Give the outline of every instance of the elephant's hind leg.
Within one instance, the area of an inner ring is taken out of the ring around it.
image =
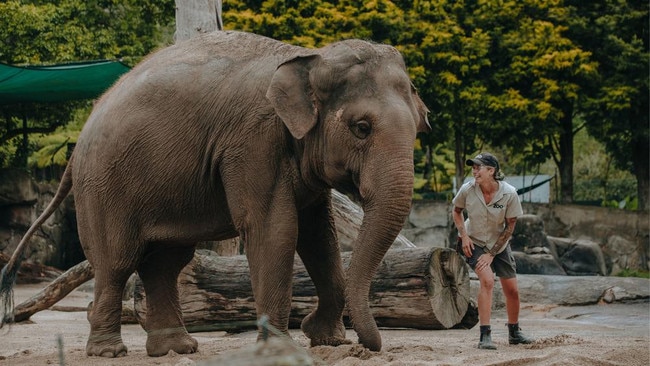
[[[198,348],[198,342],[187,333],[182,318],[177,283],[177,279],[180,272],[191,260],[194,254],[194,246],[170,246],[166,243],[150,244],[150,250],[145,254],[144,259],[138,269],[138,273],[142,281],[145,290],[147,307],[145,329],[148,333],[146,347],[148,355],[154,357],[166,355],[170,350],[180,354],[195,353]]]
[[[122,302],[123,291],[129,276],[133,270],[126,274],[127,271],[120,272],[113,270],[107,270],[99,266],[95,270],[95,291],[93,304],[88,313],[88,318],[91,328],[86,348],[87,355],[91,356],[112,357],[121,357],[127,355],[127,348],[124,344],[121,337],[121,324]]]
[[[326,203],[302,210],[300,214],[300,232],[297,250],[315,286],[319,300],[317,308],[305,317],[302,322],[301,327],[306,336],[310,338],[311,346],[326,345],[335,346],[352,343],[345,336],[345,329],[342,319],[342,313],[345,303],[345,283],[338,243],[336,239],[335,230],[329,216],[330,208]]]

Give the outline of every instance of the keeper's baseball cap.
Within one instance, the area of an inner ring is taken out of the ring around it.
[[[466,165],[470,166],[477,165],[483,165],[493,167],[499,170],[499,162],[495,156],[488,152],[479,153],[475,158],[466,160]]]

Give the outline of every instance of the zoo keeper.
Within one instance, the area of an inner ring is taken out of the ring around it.
[[[492,341],[490,320],[494,282],[494,274],[499,277],[506,301],[509,337],[509,344],[530,344],[533,340],[522,334],[519,323],[520,302],[516,274],[516,265],[509,243],[516,225],[517,217],[524,213],[516,189],[511,185],[503,181],[504,177],[497,159],[492,153],[484,152],[471,159],[466,160],[466,165],[471,166],[474,179],[461,186],[452,202],[454,206],[452,216],[458,232],[457,251],[465,257],[467,262],[477,275],[480,283],[478,297],[478,306],[480,329],[480,340],[477,348],[495,350],[496,347]],[[468,215],[465,221],[463,214],[464,209]]]

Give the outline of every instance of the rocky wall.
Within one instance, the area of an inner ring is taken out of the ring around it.
[[[570,243],[584,245],[590,242],[597,243],[602,251],[606,268],[604,274],[615,274],[624,269],[647,270],[650,266],[650,220],[648,212],[625,211],[619,209],[590,206],[529,203],[523,203],[524,214],[540,216],[542,224],[538,231],[551,238],[554,246]],[[448,247],[455,243],[456,232],[451,215],[451,204],[445,201],[414,201],[411,212],[402,233],[418,247]]]
[[[9,256],[14,252],[24,234],[52,199],[57,188],[58,183],[37,183],[33,181],[28,173],[22,170],[0,170],[0,250]],[[70,195],[48,220],[36,232],[32,238],[25,256],[27,260],[33,263],[38,263],[61,269],[66,269],[78,263],[84,259],[77,233],[73,199]]]
[[[627,211],[613,208],[575,205],[541,204],[524,203],[524,211],[528,214],[532,214],[540,217],[544,223],[545,229],[549,236],[591,241],[597,243],[603,251],[608,272],[615,274],[624,269],[633,269],[648,270],[650,266],[650,217],[648,212]]]

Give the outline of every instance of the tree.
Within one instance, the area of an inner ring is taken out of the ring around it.
[[[623,1],[597,0],[592,2],[567,1],[572,11],[572,23],[568,33],[583,47],[593,53],[593,57],[598,63],[599,81],[584,110],[588,122],[587,126],[589,133],[602,142],[618,167],[635,175],[637,183],[637,195],[640,209],[650,210],[650,183],[649,158],[650,154],[649,91],[649,67],[650,55],[648,45],[650,35],[648,22],[649,6],[648,1],[632,0]]]
[[[430,117],[433,129],[429,135],[420,137],[428,154],[451,136],[453,144],[456,186],[461,187],[465,177],[465,156],[477,149],[477,125],[486,118],[485,112],[488,103],[485,70],[490,62],[488,55],[492,38],[486,32],[472,24],[463,2],[447,1],[417,2],[408,12],[408,30],[401,39],[401,47],[406,59],[414,65],[416,83],[420,85],[419,89],[424,101],[432,111]]]
[[[506,163],[511,155],[525,155],[525,163],[530,166],[553,158],[560,171],[562,186],[562,201],[571,203],[573,183],[573,137],[581,128],[576,107],[584,103],[583,89],[594,78],[596,65],[589,58],[589,53],[579,48],[565,36],[567,12],[557,1],[440,1],[415,3],[408,21],[411,38],[402,41],[421,51],[405,52],[406,57],[413,56],[415,68],[423,67],[424,100],[433,111],[431,117],[435,129],[450,132],[453,143],[457,187],[463,182],[466,170],[464,163],[467,154],[473,154],[487,145],[503,149]],[[435,137],[426,144],[436,144]]]
[[[174,0],[155,1],[151,0],[127,1],[98,0],[84,1],[79,0],[27,1],[11,0],[0,4],[0,62],[16,65],[31,64],[48,64],[101,59],[120,59],[132,65],[171,36],[173,29]],[[0,166],[11,165],[25,167],[29,150],[27,135],[35,133],[48,133],[67,123],[76,109],[89,106],[87,102],[72,102],[58,104],[12,105],[0,107]]]
[[[7,166],[18,167],[27,168],[28,155],[32,148],[29,144],[28,136],[31,134],[44,134],[51,133],[69,121],[76,110],[85,105],[83,102],[68,102],[70,103],[50,104],[41,103],[28,105],[24,104],[4,106],[0,106],[0,110],[3,120],[0,126],[0,167]]]
[[[587,89],[596,74],[596,65],[590,58],[590,53],[582,49],[566,36],[568,16],[566,9],[557,1],[532,1],[509,1],[500,6],[495,2],[484,2],[479,12],[482,16],[481,25],[487,29],[492,29],[493,47],[490,53],[491,61],[490,112],[490,120],[485,120],[479,132],[492,146],[507,146],[507,150],[517,154],[524,154],[527,165],[540,164],[551,157],[559,169],[561,187],[560,198],[561,202],[569,203],[573,201],[573,136],[584,127],[579,117],[580,106],[585,103]]]

